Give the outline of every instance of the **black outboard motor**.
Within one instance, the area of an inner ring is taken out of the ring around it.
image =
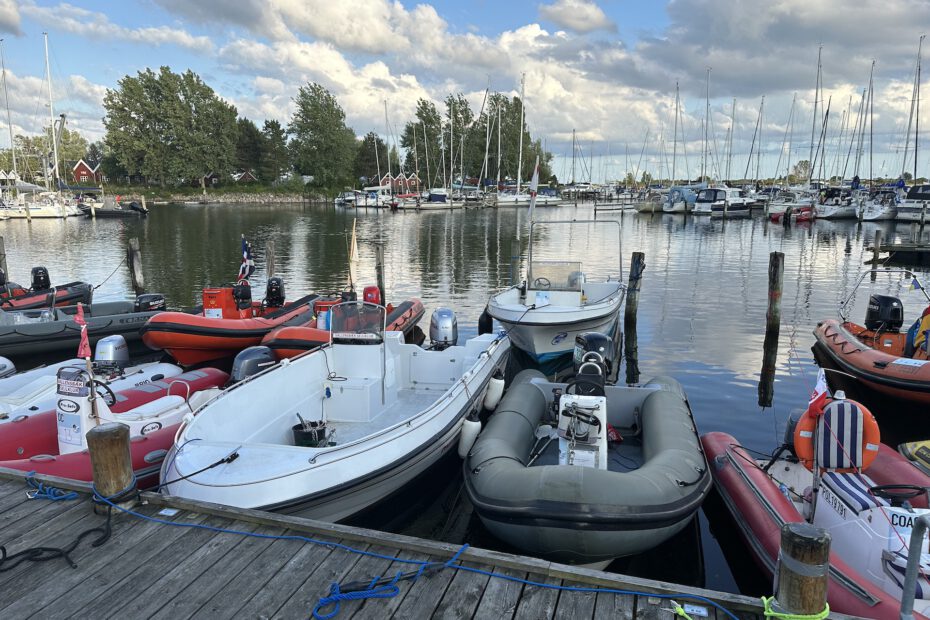
[[[610,337],[600,332],[586,332],[576,336],[573,357],[574,371],[577,375],[587,353],[592,352],[598,353],[601,357],[604,368],[604,376],[610,376],[611,374],[613,361],[616,357],[615,345]]]
[[[341,291],[341,301],[344,302],[357,301],[357,294],[355,290],[350,290],[346,291]]]
[[[137,296],[134,305],[134,312],[141,312],[164,311],[166,308],[166,301],[164,295],[160,294],[142,294]]]
[[[235,284],[233,287],[233,297],[239,310],[245,310],[250,308],[252,303],[251,291],[251,287],[248,283],[243,281]]]
[[[284,306],[285,302],[285,286],[282,278],[278,277],[273,277],[268,279],[266,287],[265,300],[265,306],[271,308],[279,308]]]
[[[865,322],[865,327],[870,330],[876,331],[881,330],[889,332],[898,332],[903,324],[903,306],[899,298],[883,295],[871,295],[866,313]]]
[[[47,268],[40,266],[38,266],[31,269],[31,287],[33,291],[38,291],[49,290],[51,287],[50,282],[50,278]]]
[[[1,269],[0,270],[0,287],[6,286],[7,282],[6,276],[5,272]]]
[[[137,202],[132,200],[129,205],[129,209],[140,213],[144,215],[148,213],[148,208],[144,207]]]
[[[252,346],[241,351],[234,359],[229,380],[227,385],[232,385],[242,381],[276,364],[277,362],[270,348],[266,346]]]

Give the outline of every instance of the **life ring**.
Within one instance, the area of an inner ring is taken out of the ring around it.
[[[800,462],[809,470],[813,469],[815,450],[815,439],[817,423],[825,407],[834,399],[828,399],[819,407],[809,407],[798,421],[794,434],[794,451]],[[864,471],[872,464],[878,453],[878,446],[881,440],[879,427],[872,413],[863,405],[856,401],[852,401],[863,411],[863,436],[862,465],[857,471]],[[833,470],[842,473],[855,473],[858,468],[844,468]]]

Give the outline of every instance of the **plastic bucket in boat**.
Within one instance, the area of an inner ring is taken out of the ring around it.
[[[326,429],[325,422],[309,422],[307,426],[301,423],[294,425],[292,428],[294,439],[294,445],[300,447],[318,447],[327,445]]]
[[[330,312],[327,310],[323,310],[318,313],[317,319],[317,329],[330,330]]]

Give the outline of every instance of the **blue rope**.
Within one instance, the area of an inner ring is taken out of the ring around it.
[[[43,499],[51,501],[63,501],[74,500],[78,498],[78,493],[72,491],[68,492],[59,488],[45,485],[44,483],[40,482],[35,479],[35,470],[27,473],[25,481],[34,491],[27,491],[27,496],[31,499]]]
[[[313,617],[319,620],[326,620],[338,615],[342,601],[376,598],[392,598],[399,593],[398,582],[402,580],[415,581],[428,572],[436,572],[446,568],[474,573],[535,587],[560,591],[642,596],[667,600],[678,599],[689,599],[715,608],[733,620],[738,620],[737,616],[719,604],[704,596],[683,593],[665,594],[609,588],[548,584],[458,564],[457,560],[470,546],[465,543],[447,562],[434,562],[401,558],[354,548],[341,543],[325,541],[301,535],[265,534],[188,522],[170,521],[142,514],[113,503],[110,498],[102,496],[94,487],[94,499],[122,512],[147,521],[169,526],[197,529],[269,540],[293,540],[321,546],[334,550],[338,549],[357,555],[417,566],[417,570],[406,573],[399,572],[390,580],[376,576],[367,585],[351,591],[344,591],[355,584],[340,585],[336,583],[331,584],[329,595],[321,598],[313,610]],[[329,606],[334,608],[328,612],[321,611]]]

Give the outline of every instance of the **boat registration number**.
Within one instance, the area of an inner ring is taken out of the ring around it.
[[[929,362],[926,360],[920,360],[905,358],[898,358],[891,363],[895,365],[910,367],[921,367]]]

